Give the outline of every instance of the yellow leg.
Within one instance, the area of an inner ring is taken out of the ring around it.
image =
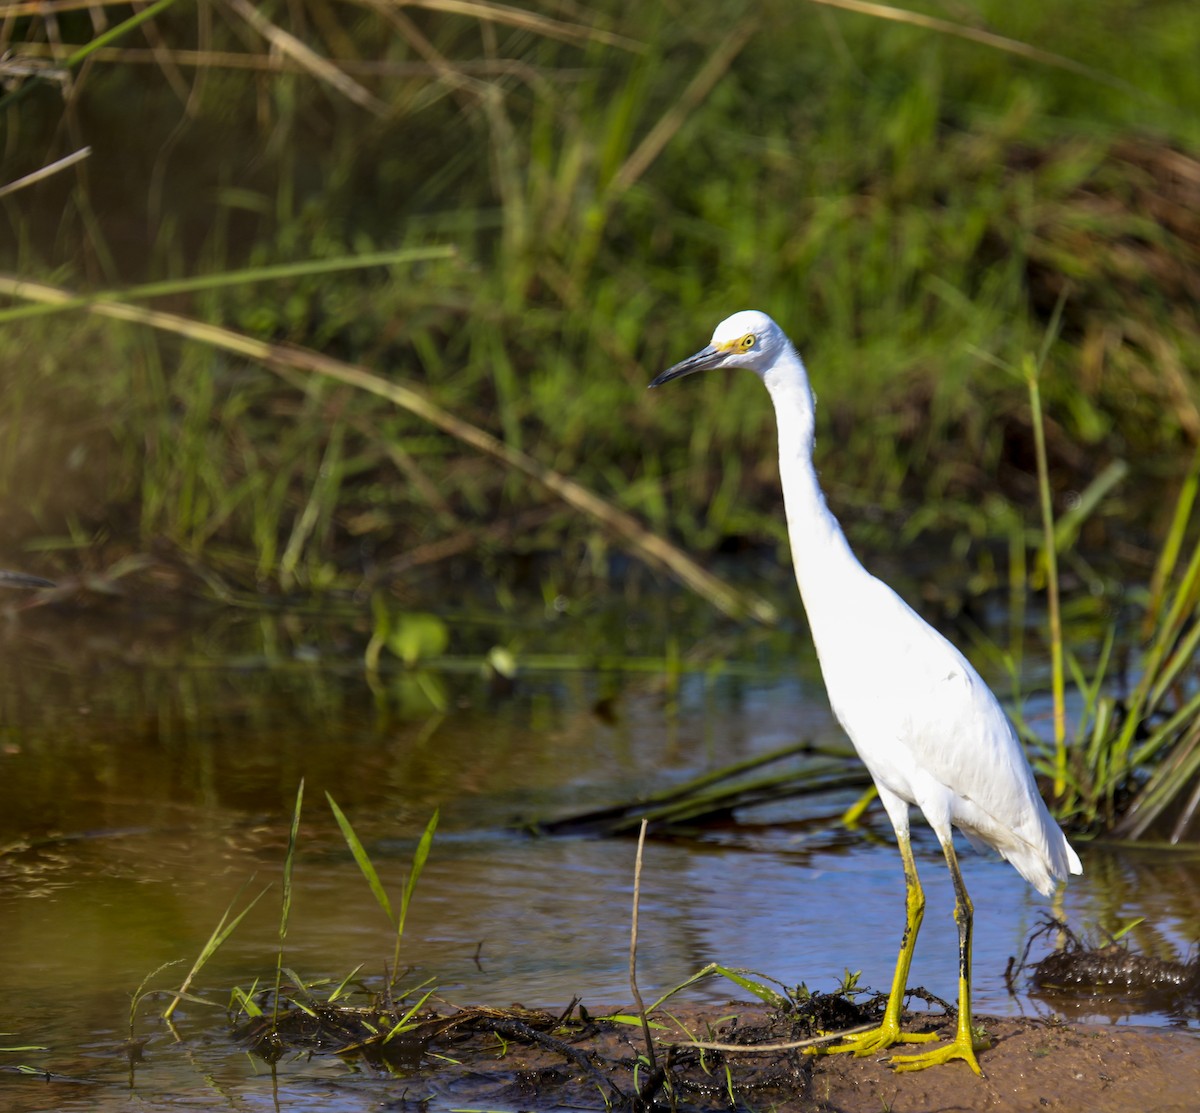
[[[882,1022],[879,1027],[847,1037],[845,1042],[833,1046],[815,1049],[814,1053],[852,1053],[859,1056],[874,1054],[898,1043],[917,1043],[937,1040],[937,1033],[906,1033],[900,1029],[900,1019],[913,952],[924,913],[925,899],[916,869],[908,834],[904,832],[898,836],[906,883],[906,923],[892,983]]]
[[[890,1061],[897,1071],[910,1071],[923,1069],[958,1059],[964,1060],[977,1075],[983,1075],[974,1053],[991,1045],[986,1041],[975,1042],[971,1022],[971,983],[973,907],[964,885],[951,840],[948,834],[941,842],[954,885],[956,899],[954,916],[959,932],[959,1005],[956,1035],[950,1043],[927,1052],[893,1056]]]

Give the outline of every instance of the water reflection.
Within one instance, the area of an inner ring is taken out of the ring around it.
[[[692,676],[668,694],[655,674],[543,671],[525,675],[512,699],[498,700],[475,668],[441,676],[450,701],[444,714],[416,715],[370,688],[358,660],[367,634],[339,622],[215,618],[181,635],[176,623],[157,618],[24,614],[0,633],[0,937],[6,941],[0,993],[9,1005],[5,1043],[50,1047],[2,1059],[98,1081],[18,1086],[6,1109],[118,1108],[128,1096],[129,995],[160,964],[184,961],[153,980],[162,989],[177,982],[231,901],[279,878],[292,800],[301,776],[308,786],[286,962],[307,977],[340,979],[361,962],[372,977],[392,955],[392,934],[339,836],[322,794],[330,791],[353,821],[393,895],[400,892],[416,838],[436,806],[444,818],[405,930],[408,985],[432,977],[447,1000],[484,1004],[564,1005],[576,994],[593,1010],[628,1003],[628,932],[634,848],[630,840],[528,839],[507,831],[520,820],[612,802],[803,737],[835,738],[812,662],[773,658],[765,641],[745,650],[757,672]],[[874,988],[888,986],[902,922],[903,880],[885,819],[873,814],[863,834],[804,823],[806,808],[836,815],[854,795],[781,805],[689,842],[650,841],[644,867],[639,967],[643,994],[652,999],[713,960],[815,988],[831,989],[849,968]],[[1146,954],[1185,958],[1200,929],[1200,854],[1083,846],[1086,873],[1069,886],[1062,911],[1080,934],[1113,932],[1144,916],[1130,937]],[[1004,863],[964,852],[964,870],[976,907],[976,1007],[981,1015],[1077,1008],[1079,1017],[1163,1024],[1178,1021],[1008,993],[1003,972],[1050,907]],[[134,1031],[152,1038],[134,1084],[160,1104],[187,1103],[213,1084],[234,1095],[265,1095],[248,1062],[229,1042],[222,1011],[186,1005],[179,1012],[185,1042],[175,1043],[147,1002]],[[953,893],[935,838],[919,826],[914,843],[929,902],[911,981],[953,1000],[956,974]],[[278,889],[256,907],[199,979],[198,991],[223,1005],[231,987],[273,975]],[[289,1109],[314,1101],[345,1068],[316,1061],[288,1066]],[[709,983],[688,992],[695,999],[722,1000],[741,994],[729,983]],[[482,628],[461,652],[482,654],[506,632]],[[341,1094],[343,1108],[368,1108],[377,1096]]]

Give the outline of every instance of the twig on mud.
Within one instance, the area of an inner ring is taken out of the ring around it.
[[[725,1052],[732,1052],[749,1055],[768,1054],[781,1051],[803,1048],[842,1039],[848,1036],[870,1030],[874,1025],[864,1024],[852,1028],[823,1034],[801,1040],[781,1043],[742,1044],[707,1042],[691,1039],[679,1042],[663,1041],[670,1047],[692,1048]]]

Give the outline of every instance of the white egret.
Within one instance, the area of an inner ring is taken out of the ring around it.
[[[952,839],[951,825],[958,827],[973,845],[998,850],[1038,892],[1051,895],[1057,880],[1082,872],[1081,862],[1044,805],[1016,735],[993,693],[964,656],[888,587],[861,566],[823,496],[813,462],[814,402],[803,361],[775,321],[759,311],[741,311],[719,323],[707,347],[656,377],[650,387],[709,368],[750,368],[764,381],[776,409],[781,480],[794,569],[832,708],[870,773],[896,833],[906,881],[906,924],[882,1023],[827,1050],[868,1055],[901,1043],[936,1041],[936,1033],[902,1032],[900,1021],[908,974],[925,902],[910,843],[909,806],[918,806],[937,836],[952,876],[959,941],[959,1003],[956,1034],[951,1043],[923,1053],[891,1056],[896,1069],[916,1070],[960,1058],[981,1074],[975,1052],[987,1046],[973,1039],[971,1020],[971,952],[973,907],[963,882]]]

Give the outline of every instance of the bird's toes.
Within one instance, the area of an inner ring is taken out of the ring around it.
[[[864,1057],[874,1055],[886,1050],[898,1043],[923,1043],[939,1039],[938,1033],[920,1033],[904,1032],[893,1026],[886,1024],[878,1028],[846,1037],[844,1042],[830,1046],[813,1049],[813,1053],[824,1054],[853,1053],[856,1057]]]
[[[889,1060],[889,1064],[898,1072],[907,1072],[920,1070],[939,1065],[958,1059],[965,1061],[975,1074],[983,1078],[983,1073],[975,1056],[975,1050],[985,1050],[973,1040],[967,1044],[958,1039],[941,1047],[926,1052],[910,1055],[894,1055]]]

